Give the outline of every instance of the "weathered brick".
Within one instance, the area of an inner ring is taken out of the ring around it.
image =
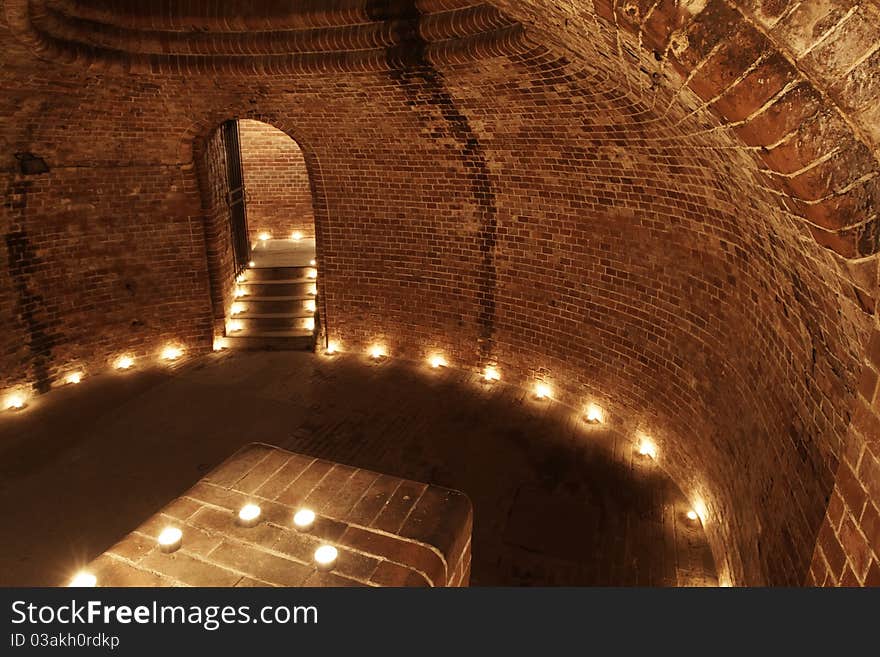
[[[346,520],[352,524],[369,525],[379,514],[400,485],[400,481],[394,478],[382,475],[375,479],[369,488],[348,515]]]
[[[867,505],[859,522],[859,526],[866,537],[869,546],[876,557],[880,557],[880,512],[874,503]]]
[[[863,486],[848,464],[842,463],[839,469],[837,484],[846,505],[849,510],[855,517],[859,517],[868,498]]]
[[[241,574],[233,572],[214,564],[194,558],[181,551],[170,554],[166,554],[156,551],[143,560],[140,565],[150,570],[160,572],[178,581],[190,586],[211,587],[231,587],[241,578]]]
[[[430,586],[423,576],[409,569],[387,561],[383,561],[378,566],[372,576],[372,582],[378,585],[386,587],[421,587]]]
[[[393,494],[386,502],[379,513],[370,524],[370,526],[390,533],[397,534],[420,498],[427,488],[425,484],[414,482],[404,481],[396,489]]]
[[[836,535],[828,524],[823,524],[819,534],[817,544],[822,550],[828,563],[831,572],[835,579],[839,576],[846,561],[846,555]]]
[[[258,496],[267,498],[273,500],[277,500],[279,495],[281,495],[291,482],[296,480],[303,472],[315,459],[301,455],[295,454],[289,458],[287,463],[274,475],[260,486],[255,492]]]
[[[311,567],[289,559],[265,552],[259,549],[249,549],[245,546],[224,542],[211,555],[211,560],[220,565],[248,575],[257,579],[283,586],[299,586],[303,584],[312,571]]]
[[[848,513],[845,517],[838,534],[842,546],[847,556],[850,566],[859,579],[863,578],[871,559],[870,547],[856,523]]]
[[[313,461],[303,472],[278,495],[276,499],[280,503],[288,505],[298,506],[303,503],[314,488],[318,485],[321,480],[332,468],[334,464],[324,461]]]
[[[378,533],[356,527],[349,527],[339,540],[340,543],[364,552],[381,555],[388,560],[408,566],[425,574],[431,581],[433,585],[440,586],[446,585],[447,577],[446,565],[442,558],[428,547],[410,542],[399,538]]]
[[[880,500],[880,460],[868,449],[862,457],[859,469],[858,476],[872,500],[876,501]]]

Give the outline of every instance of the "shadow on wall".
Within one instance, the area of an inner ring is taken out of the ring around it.
[[[14,305],[18,321],[22,323],[27,337],[26,344],[29,353],[26,357],[33,380],[33,387],[40,393],[49,392],[53,381],[52,347],[65,337],[58,330],[60,323],[56,313],[47,308],[43,296],[34,291],[29,280],[34,273],[45,267],[45,263],[39,258],[26,233],[24,217],[27,211],[28,194],[33,182],[25,180],[18,180],[12,183],[7,195],[7,207],[17,219],[18,227],[10,230],[5,236],[9,274],[12,280],[15,297]],[[49,320],[51,316],[56,316],[55,321]]]

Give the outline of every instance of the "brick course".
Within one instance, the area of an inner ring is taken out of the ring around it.
[[[662,464],[688,494],[709,507],[707,529],[721,573],[735,583],[869,582],[878,569],[871,521],[877,508],[878,364],[878,177],[876,4],[830,0],[817,3],[722,2],[496,1],[497,8],[452,0],[411,3],[353,3],[351,13],[290,14],[249,18],[193,13],[201,29],[221,33],[210,46],[172,40],[175,16],[125,10],[125,3],[56,3],[55,14],[7,0],[1,20],[6,97],[0,99],[4,209],[0,312],[11,328],[0,337],[2,385],[47,387],[75,362],[98,368],[123,349],[149,356],[172,338],[204,351],[226,315],[232,270],[221,205],[216,128],[229,117],[259,119],[287,133],[300,145],[311,175],[324,328],[350,350],[383,340],[394,356],[423,359],[427,350],[442,350],[456,367],[499,366],[505,379],[529,386],[537,376],[549,380],[561,400],[576,407],[598,399],[623,431],[650,433],[659,445]],[[261,40],[229,44],[235,30],[266,30],[273,26],[314,30],[312,46]],[[48,175],[16,174],[14,152],[32,152],[49,162]],[[122,50],[112,31],[121,28],[143,32]],[[829,518],[838,497],[845,508],[839,521]]]

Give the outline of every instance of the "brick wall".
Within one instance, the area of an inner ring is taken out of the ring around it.
[[[288,238],[295,232],[300,232],[306,237],[314,237],[314,217],[308,171],[302,152],[296,142],[283,132],[272,126],[258,121],[244,119],[239,122],[243,171],[247,202],[248,227],[252,243],[260,232],[267,232],[275,238]]]
[[[207,261],[211,281],[210,285],[214,339],[225,336],[225,319],[228,315],[233,299],[235,267],[230,228],[230,214],[227,202],[229,189],[225,138],[222,129],[217,127],[203,143],[199,143],[193,154],[202,201]]]
[[[810,570],[806,582],[810,585],[833,586],[880,586],[880,385],[880,330],[875,329],[869,343],[859,383],[852,422],[848,430],[846,449],[838,469],[835,487],[818,538]]]
[[[181,343],[196,351],[211,343],[204,332],[209,325],[208,280],[204,259],[205,242],[198,210],[198,195],[189,185],[179,167],[140,165],[71,166],[53,158],[50,172],[35,176],[10,176],[6,193],[7,209],[1,229],[5,240],[3,278],[4,343],[0,378],[5,388],[28,383],[43,393],[70,371],[83,370],[88,374],[106,369],[110,361],[122,353],[154,359],[168,343]]]
[[[159,343],[163,304],[176,303],[176,334],[209,345],[212,297],[215,321],[226,304],[228,236],[211,195],[220,166],[210,141],[221,121],[234,117],[262,120],[290,134],[301,146],[312,176],[322,313],[329,335],[353,351],[383,340],[393,356],[421,359],[439,349],[458,367],[498,363],[505,380],[529,387],[538,376],[552,384],[556,398],[576,409],[592,399],[606,406],[611,424],[633,437],[648,432],[659,445],[658,460],[692,501],[706,503],[706,527],[723,578],[747,584],[820,582],[873,581],[865,545],[876,540],[876,382],[876,233],[876,145],[864,119],[874,93],[866,82],[837,102],[824,78],[789,54],[797,39],[760,28],[714,1],[664,14],[669,3],[636,3],[644,30],[604,2],[499,3],[529,28],[513,27],[481,5],[469,9],[445,0],[446,12],[425,18],[419,30],[398,30],[399,45],[345,50],[395,12],[364,8],[355,29],[317,34],[336,54],[274,56],[235,45],[251,59],[149,56],[134,51],[126,66],[108,57],[84,28],[78,45],[46,36],[59,22],[27,34],[20,11],[0,14],[23,43],[2,28],[4,77],[11,92],[2,98],[1,163],[6,186],[2,234],[21,223],[11,152],[30,151],[47,158],[53,173],[32,178],[44,202],[28,205],[30,231],[56,225],[40,242],[39,264],[15,268],[8,245],[0,263],[0,308],[12,330],[2,337],[4,386],[34,383],[40,359],[62,368],[82,326],[107,327],[88,352],[97,364],[133,339],[125,322],[105,322],[104,313],[118,304],[151,318],[149,335]],[[69,229],[97,214],[132,238],[138,280],[177,286],[171,295],[127,298],[124,285],[101,287],[101,272],[113,271],[112,231],[96,231],[93,244]],[[761,43],[761,57],[789,75],[769,102],[745,82],[761,65],[725,51],[723,25]],[[53,287],[59,279],[29,271],[68,271],[80,251],[89,254],[99,292],[75,291],[87,310],[81,312]],[[46,356],[27,323],[33,296],[41,298],[36,315],[60,337]],[[112,19],[138,30],[137,12],[120,12]],[[851,51],[853,72],[869,60]],[[32,294],[19,303],[22,274]],[[182,46],[169,35],[167,52]],[[104,166],[109,184],[95,180]]]

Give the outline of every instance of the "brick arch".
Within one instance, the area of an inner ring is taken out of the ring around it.
[[[206,159],[209,140],[218,133],[223,122],[232,118],[256,120],[278,129],[295,142],[302,152],[308,173],[314,212],[316,252],[321,255],[330,236],[330,218],[323,172],[317,152],[295,126],[288,120],[255,109],[214,113],[212,117],[202,119],[191,124],[180,137],[178,151],[181,162],[189,163],[184,167],[188,177],[199,188],[205,224],[205,240],[213,310],[215,335],[222,334],[223,322],[228,313],[231,302],[230,290],[234,276],[230,267],[223,260],[222,253],[228,246],[228,231],[224,231],[228,217],[220,217],[211,202],[211,181]],[[321,304],[322,328],[326,331],[329,321],[325,304]],[[323,301],[326,297],[323,290],[324,280],[318,279],[319,299]]]

